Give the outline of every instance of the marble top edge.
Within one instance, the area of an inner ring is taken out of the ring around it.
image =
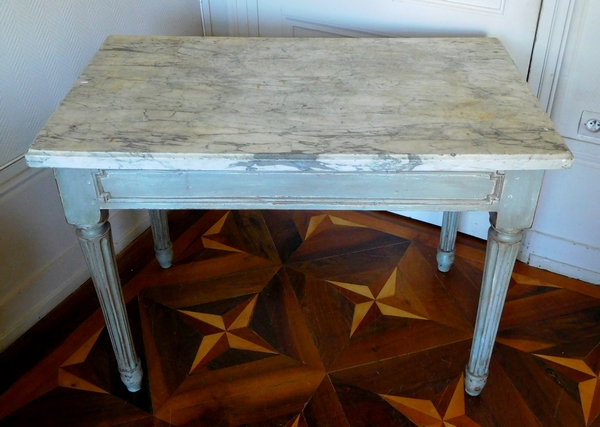
[[[153,154],[131,157],[125,156],[121,153],[106,153],[48,152],[32,149],[25,156],[28,166],[36,168],[105,169],[132,170],[174,170],[238,172],[246,171],[267,172],[349,172],[364,171],[390,173],[410,171],[482,171],[566,169],[572,166],[574,159],[570,152],[551,154],[527,155],[510,154],[491,157],[487,156],[467,154],[426,154],[422,155],[406,154],[378,155],[356,154],[334,154],[311,155],[299,153],[281,155],[265,154],[260,155],[252,154],[213,155],[209,154],[195,155],[177,153],[161,155]]]

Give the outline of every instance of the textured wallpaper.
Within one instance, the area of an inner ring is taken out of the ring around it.
[[[199,0],[0,0],[0,168],[23,154],[98,49],[105,37],[110,34],[201,35],[202,31]]]

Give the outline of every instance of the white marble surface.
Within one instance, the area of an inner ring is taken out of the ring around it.
[[[569,167],[573,157],[498,40],[489,38],[421,39],[278,39],[111,36],[34,142],[26,158],[31,167],[183,170],[346,171],[432,171],[538,169],[557,169]]]

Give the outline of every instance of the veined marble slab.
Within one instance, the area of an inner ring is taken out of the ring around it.
[[[104,169],[307,171],[465,171],[568,168],[573,160],[570,152],[498,40],[490,38],[383,39],[217,38],[110,36],[35,141],[25,158],[32,167]]]

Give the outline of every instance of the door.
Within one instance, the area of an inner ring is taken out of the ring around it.
[[[541,4],[540,0],[315,0],[201,0],[204,21],[207,35],[220,36],[351,37],[492,36],[500,39],[512,57],[523,76],[527,77]],[[459,230],[485,239],[489,225],[487,213],[468,213],[462,215]],[[404,212],[401,214],[440,225],[441,213]]]

